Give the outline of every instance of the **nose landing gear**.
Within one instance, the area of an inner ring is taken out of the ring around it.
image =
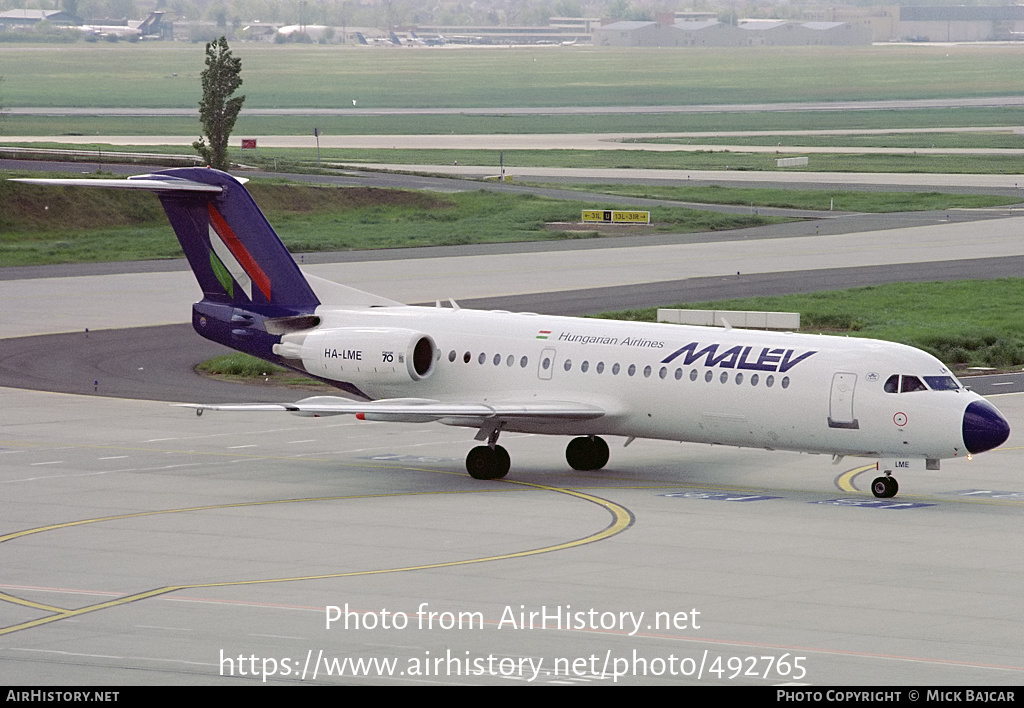
[[[898,491],[898,484],[896,479],[892,477],[890,471],[885,471],[885,476],[874,479],[871,486],[872,492],[876,498],[890,498],[895,496]]]

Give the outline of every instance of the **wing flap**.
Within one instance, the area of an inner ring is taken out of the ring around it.
[[[317,396],[290,403],[210,404],[176,404],[194,409],[200,414],[205,410],[230,411],[259,411],[288,412],[302,416],[356,415],[367,420],[394,422],[428,422],[444,419],[470,420],[507,419],[587,420],[602,417],[607,413],[604,409],[590,404],[568,401],[538,401],[520,402],[514,401],[479,403],[475,402],[445,402],[429,399],[387,399],[369,402],[361,402],[330,396]]]

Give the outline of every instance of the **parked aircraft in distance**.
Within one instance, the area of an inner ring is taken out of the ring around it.
[[[160,11],[153,11],[144,21],[128,22],[124,25],[82,25],[77,28],[88,36],[103,38],[119,38],[123,39],[138,38],[149,35],[157,35],[161,32],[159,28],[165,12]]]
[[[362,45],[377,46],[391,46],[400,45],[400,42],[397,42],[388,37],[367,37],[361,32],[356,32],[355,34],[359,43]]]
[[[205,296],[193,307],[193,327],[203,337],[323,380],[358,400],[322,395],[287,404],[191,405],[198,411],[286,411],[303,416],[354,414],[362,420],[441,423],[475,429],[480,445],[469,451],[465,466],[475,479],[501,478],[510,470],[510,456],[497,440],[506,431],[575,436],[566,449],[567,462],[576,470],[598,470],[607,464],[610,449],[601,436],[647,438],[816,453],[875,457],[884,473],[871,484],[876,497],[892,497],[899,489],[890,471],[921,466],[937,470],[941,458],[967,457],[999,446],[1009,437],[1009,424],[995,407],[965,387],[933,356],[909,346],[867,339],[588,319],[443,307],[413,307],[321,279],[305,277],[239,180],[213,169],[179,168],[122,180],[37,179],[24,182],[147,190],[157,193]]]
[[[413,42],[427,46],[445,46],[446,41],[443,35],[439,34],[435,34],[431,36],[423,37],[418,36],[416,32],[410,30],[410,35]]]

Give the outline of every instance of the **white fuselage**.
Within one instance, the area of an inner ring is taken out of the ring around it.
[[[432,338],[437,348],[433,370],[421,380],[395,380],[377,374],[389,365],[374,347],[348,349],[325,350],[321,361],[311,363],[319,376],[354,384],[372,399],[411,397],[444,401],[470,400],[491,403],[565,400],[594,405],[606,411],[604,416],[585,421],[535,420],[510,421],[504,429],[551,434],[613,435],[837,454],[856,454],[887,458],[943,458],[967,456],[962,429],[966,406],[981,398],[958,384],[941,362],[925,352],[904,345],[857,338],[629,322],[443,308],[391,307],[343,310],[320,307],[321,331],[368,327],[420,332]],[[941,378],[949,383],[947,390],[885,391],[885,384],[895,375]]]

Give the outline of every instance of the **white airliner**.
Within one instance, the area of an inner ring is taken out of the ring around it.
[[[161,20],[165,13],[161,11],[153,11],[145,20],[138,22],[130,21],[123,25],[82,25],[77,28],[86,35],[102,38],[118,38],[123,39],[140,38],[149,35],[158,35],[161,30]]]
[[[647,438],[817,453],[877,458],[884,473],[871,484],[876,497],[892,497],[899,489],[890,471],[918,466],[936,470],[942,458],[967,457],[999,446],[1009,437],[1009,424],[994,406],[964,387],[935,357],[909,346],[866,339],[586,319],[445,307],[414,307],[303,274],[238,179],[216,170],[184,167],[122,180],[19,180],[48,184],[141,189],[157,193],[205,295],[193,308],[193,326],[201,336],[318,378],[355,397],[316,396],[289,404],[191,405],[201,411],[286,411],[305,416],[353,414],[364,420],[439,423],[475,429],[480,445],[470,450],[465,465],[476,479],[500,479],[510,470],[510,456],[497,440],[503,431],[572,436],[565,459],[576,470],[599,470],[609,461],[609,447],[602,437]]]

